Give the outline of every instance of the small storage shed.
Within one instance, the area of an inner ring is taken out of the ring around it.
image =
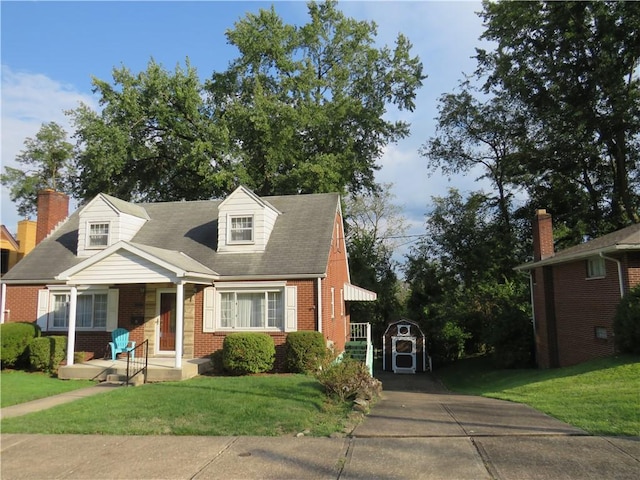
[[[411,373],[431,371],[430,361],[427,352],[425,335],[416,322],[405,319],[389,324],[383,336],[383,370],[398,373]]]

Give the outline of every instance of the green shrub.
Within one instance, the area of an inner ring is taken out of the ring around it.
[[[52,373],[57,372],[59,366],[66,354],[67,336],[48,336],[44,337],[34,338],[29,345],[29,357],[31,369]]]
[[[322,333],[315,331],[300,331],[287,334],[285,346],[285,366],[288,371],[294,373],[314,373],[323,363],[328,354],[328,350],[325,345],[325,341]]]
[[[317,380],[322,384],[327,394],[331,396],[337,396],[341,401],[352,400],[358,397],[362,397],[369,400],[377,396],[380,390],[380,383],[377,379],[372,378],[367,367],[364,363],[346,356],[342,360],[329,363],[327,362],[323,367],[316,375]]]
[[[275,345],[273,340],[268,334],[262,333],[233,333],[225,337],[223,344],[223,364],[225,369],[231,373],[239,375],[254,373],[260,373],[268,371],[273,368],[275,360]]]
[[[26,366],[28,362],[28,355],[27,348],[32,339],[40,336],[40,329],[35,323],[19,322],[14,323],[8,323],[0,325],[0,339],[1,343],[0,354],[0,360],[2,368],[9,366],[14,367]]]
[[[624,353],[640,354],[640,285],[638,285],[625,294],[618,305],[614,321],[615,344],[619,352]]]

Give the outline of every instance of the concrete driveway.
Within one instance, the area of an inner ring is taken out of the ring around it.
[[[363,423],[356,428],[351,437],[340,438],[284,437],[214,437],[59,435],[1,435],[1,479],[340,479],[450,479],[455,480],[500,479],[505,480],[542,479],[640,479],[640,438],[614,438],[594,437],[532,409],[513,403],[448,393],[429,375],[395,375],[376,374],[384,382],[383,396]]]

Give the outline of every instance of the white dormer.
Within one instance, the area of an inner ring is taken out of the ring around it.
[[[218,214],[218,253],[239,253],[264,252],[277,218],[280,212],[267,202],[263,200],[244,186],[240,186],[233,192],[219,205]]]
[[[77,251],[79,257],[89,257],[120,241],[130,241],[149,218],[143,207],[101,193],[89,202],[79,213],[78,247]]]

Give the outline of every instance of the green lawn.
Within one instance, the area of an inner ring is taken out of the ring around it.
[[[5,407],[74,390],[87,387],[95,384],[96,382],[83,380],[63,381],[41,372],[35,372],[31,373],[17,370],[2,370],[0,374],[0,407]]]
[[[556,369],[504,370],[494,370],[486,358],[467,359],[438,371],[438,376],[449,389],[456,392],[478,395],[524,403],[592,434],[640,436],[640,356],[622,355],[593,361],[570,367]]]
[[[116,389],[96,396],[85,398],[44,411],[3,420],[1,426],[3,433],[125,434],[130,435],[208,435],[225,436],[246,435],[273,436],[296,433],[308,429],[311,435],[324,436],[344,429],[350,410],[350,404],[328,401],[320,384],[312,377],[301,375],[267,375],[236,377],[200,377],[180,382],[168,382]]]

